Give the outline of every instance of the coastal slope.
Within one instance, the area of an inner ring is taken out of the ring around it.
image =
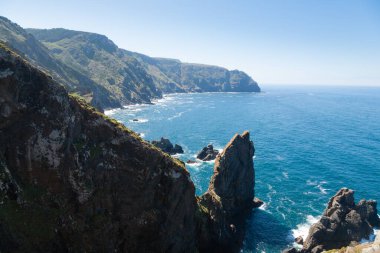
[[[196,209],[194,186],[183,164],[179,161],[170,157],[140,138],[136,134],[115,121],[107,118],[78,97],[68,95],[64,88],[45,73],[33,67],[10,50],[0,43],[0,244],[0,252],[190,252],[194,252],[196,247],[194,214]]]
[[[68,95],[65,89],[46,73],[36,68],[0,42],[0,237],[0,252],[198,252],[210,252],[209,249],[221,249],[226,246],[224,252],[238,252],[244,233],[243,221],[251,209],[254,192],[253,147],[248,132],[234,136],[217,159],[208,193],[200,197],[195,197],[195,189],[184,163],[164,153],[121,124],[105,116],[76,95]]]

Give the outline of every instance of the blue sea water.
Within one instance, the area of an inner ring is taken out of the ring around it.
[[[195,159],[195,154],[210,143],[221,150],[234,134],[249,130],[255,145],[256,196],[265,201],[265,206],[253,211],[247,223],[247,231],[242,252],[279,252],[293,243],[294,236],[305,235],[310,224],[322,213],[329,198],[341,187],[348,187],[355,190],[356,201],[362,198],[380,200],[380,88],[326,87],[264,87],[263,93],[223,93],[177,94],[170,95],[152,105],[136,105],[109,112],[111,116],[142,135],[147,140],[158,139],[162,136],[184,147],[185,154],[177,156],[182,160]],[[187,166],[196,187],[196,193],[201,194],[207,189],[214,162],[199,162],[196,164]],[[132,119],[140,119],[136,123]]]

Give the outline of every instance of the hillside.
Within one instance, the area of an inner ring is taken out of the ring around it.
[[[151,98],[158,98],[162,96],[162,92],[156,88],[151,77],[136,59],[127,55],[105,36],[97,34],[63,29],[52,29],[46,30],[28,29],[26,30],[43,43],[54,57],[86,76],[106,89],[122,104],[139,103],[149,103]]]
[[[142,103],[150,103],[152,99],[159,98],[165,93],[192,92],[259,92],[260,88],[254,80],[243,72],[236,70],[230,71],[221,67],[199,64],[183,63],[178,60],[162,58],[154,58],[141,54],[121,49],[105,36],[99,34],[69,30],[60,28],[54,29],[24,29],[4,17],[0,17],[0,40],[25,57],[31,62],[48,73],[56,80],[65,86],[68,92],[77,93],[98,109],[114,108],[129,104]]]
[[[230,71],[221,67],[201,64],[183,63],[179,60],[163,58],[154,58],[141,54],[132,52],[118,48],[113,42],[103,35],[62,29],[28,29],[26,30],[43,43],[50,51],[53,55],[65,63],[77,69],[82,73],[90,76],[95,81],[101,84],[108,89],[116,84],[123,82],[123,77],[128,70],[134,70],[136,77],[129,80],[135,83],[139,80],[144,80],[145,85],[140,87],[146,88],[154,93],[154,87],[165,93],[182,92],[259,92],[260,88],[254,80],[243,72],[236,70]],[[143,70],[146,71],[151,79],[143,75]]]
[[[98,108],[117,107],[121,105],[112,94],[85,75],[84,75],[53,57],[48,49],[31,35],[18,25],[5,18],[0,16],[0,40],[4,42],[9,46],[25,57],[34,64],[45,70],[57,80],[64,85],[69,92],[77,92],[93,105]]]

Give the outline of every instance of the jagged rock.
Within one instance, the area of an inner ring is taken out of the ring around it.
[[[379,225],[379,218],[377,215],[376,201],[369,200],[369,201],[362,200],[356,205],[354,201],[354,191],[346,188],[341,188],[330,200],[320,220],[310,228],[308,236],[304,243],[303,252],[312,252],[318,253],[326,250],[335,249],[350,245],[351,242],[357,242],[364,238],[368,239],[369,235],[373,232],[373,227]]]
[[[221,154],[215,159],[214,173],[211,179],[207,192],[198,199],[199,210],[201,219],[198,222],[200,238],[200,250],[207,252],[236,252],[240,248],[245,231],[244,226],[245,219],[253,207],[255,175],[253,165],[254,146],[252,141],[250,141],[249,132],[246,131],[241,135],[236,134],[226,146]]]
[[[295,243],[302,245],[303,245],[303,241],[304,243],[303,238],[302,236],[297,236],[299,237],[295,238]]]
[[[197,158],[198,159],[205,161],[207,161],[214,160],[219,153],[219,151],[218,150],[214,150],[213,145],[209,144],[209,145],[205,147],[198,153]]]
[[[170,157],[140,138],[133,132],[114,120],[111,120],[74,95],[69,96],[63,87],[13,53],[0,42],[0,73],[8,69],[12,74],[0,77],[0,108],[9,107],[9,114],[0,116],[0,252],[196,252],[195,217],[196,206],[194,186],[190,179],[190,175],[179,161]]]
[[[151,143],[155,146],[161,149],[162,151],[171,155],[176,154],[180,154],[184,153],[184,152],[181,146],[177,144],[173,145],[170,141],[169,139],[164,139],[166,138],[160,137],[162,138],[158,141],[153,140]]]
[[[185,163],[190,164],[195,164],[197,162],[193,160],[187,160],[187,162]]]
[[[260,199],[256,197],[253,199],[253,202],[252,207],[254,208],[258,208],[264,204],[264,202]]]

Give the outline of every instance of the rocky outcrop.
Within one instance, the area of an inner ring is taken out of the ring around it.
[[[235,252],[240,248],[244,233],[244,220],[253,207],[255,176],[253,164],[254,147],[250,137],[249,132],[245,132],[241,135],[235,135],[226,146],[221,154],[215,159],[214,173],[211,179],[207,192],[198,198],[199,214],[198,212],[199,221],[200,249],[205,252]]]
[[[368,239],[369,235],[373,233],[373,226],[379,226],[380,222],[379,218],[377,215],[377,205],[376,201],[370,200],[369,201],[363,200],[356,204],[354,201],[354,191],[346,188],[342,188],[337,192],[335,196],[331,198],[320,220],[310,228],[308,237],[306,239],[303,246],[302,252],[309,253],[307,252],[318,253],[327,250],[340,248],[348,245],[352,242],[358,242],[364,238]]]
[[[184,153],[183,149],[180,145],[176,144],[173,146],[169,139],[164,139],[166,138],[160,137],[162,138],[158,141],[153,140],[151,143],[155,146],[162,150],[164,152],[171,155]]]
[[[212,144],[209,144],[209,145],[203,148],[197,155],[197,159],[204,160],[202,161],[207,161],[214,160],[219,153],[219,151],[214,149]]]
[[[0,43],[0,252],[196,252],[195,217],[196,206],[194,185],[182,163],[157,149],[117,122],[106,117],[77,97],[68,95],[64,88],[43,72],[36,69],[16,55]]]

